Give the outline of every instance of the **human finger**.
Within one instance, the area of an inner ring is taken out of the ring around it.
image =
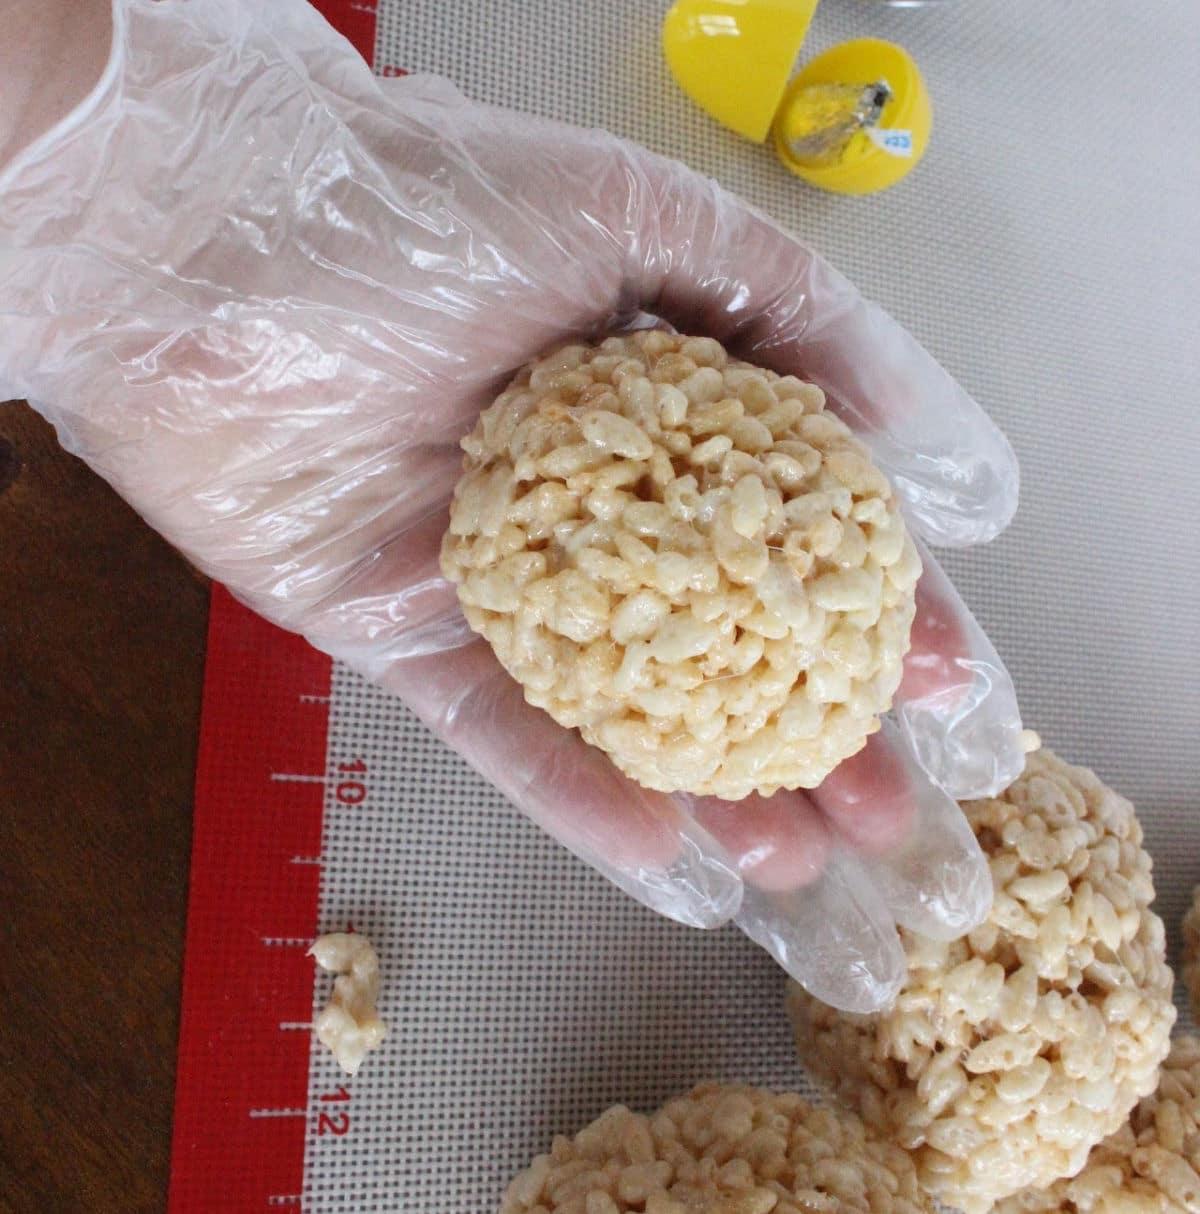
[[[709,797],[689,798],[692,816],[723,848],[745,881],[766,892],[781,892],[809,884],[820,877],[829,856],[832,841],[830,832],[817,810],[802,792],[780,792],[768,798],[755,794],[735,802]]]
[[[845,849],[834,850],[817,880],[785,891],[763,891],[748,883],[736,921],[741,930],[766,950],[791,977],[822,1002],[848,1012],[870,1013],[888,1005],[898,993],[906,972],[905,956],[890,912],[872,877],[857,858]]]
[[[897,693],[893,710],[900,736],[925,772],[956,801],[994,795],[1010,785],[1023,769],[1025,753],[1021,717],[1013,683],[1001,659],[950,580],[928,551],[922,551],[923,572],[917,588],[918,607],[912,646],[916,652]]]
[[[505,672],[483,641],[399,661],[377,679],[383,686],[402,695],[417,715],[540,827],[630,895],[657,912],[688,925],[710,928],[727,921],[740,905],[742,881],[718,844],[670,797],[645,790],[619,772],[603,754],[526,702],[520,686]]]

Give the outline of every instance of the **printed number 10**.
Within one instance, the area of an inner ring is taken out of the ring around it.
[[[367,791],[365,784],[359,779],[343,779],[336,785],[335,796],[341,804],[354,806],[360,804],[366,799]],[[338,772],[344,775],[348,774],[365,775],[367,771],[367,766],[361,758],[357,758],[352,762],[338,764]]]

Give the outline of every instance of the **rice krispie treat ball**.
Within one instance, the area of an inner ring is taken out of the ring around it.
[[[932,1205],[920,1190],[911,1160],[901,1148],[871,1135],[854,1115],[811,1106],[796,1094],[776,1094],[748,1087],[704,1084],[647,1118],[615,1106],[572,1139],[561,1137],[509,1186],[499,1214],[798,1214],[932,1214]]]
[[[985,923],[960,941],[939,943],[902,931],[910,965],[906,983],[891,1010],[871,1016],[840,1015],[793,985],[788,997],[799,1051],[809,1068],[874,1127],[913,1151],[920,1181],[939,1200],[973,1214],[1028,1186],[1044,1186],[1081,1169],[1091,1148],[1120,1126],[1137,1100],[1153,1092],[1175,1018],[1162,922],[1149,909],[1153,896],[1151,864],[1132,805],[1093,776],[1044,750],[1029,757],[1025,772],[1002,796],[963,805],[989,862],[995,889],[994,908]]]
[[[608,339],[598,347],[566,346],[521,372],[464,440],[465,472],[456,490],[441,559],[472,628],[484,636],[532,703],[607,752],[620,769],[647,787],[739,799],[754,791],[816,786],[837,764],[859,750],[893,700],[907,649],[920,564],[887,481],[843,423],[826,411],[820,388],[730,359],[718,342],[655,331]]]
[[[1200,885],[1194,889],[1192,905],[1182,922],[1183,947],[1183,961],[1182,978],[1190,996],[1193,1017],[1200,1025]]]
[[[1028,1190],[997,1205],[995,1214],[1044,1214],[1061,1211],[1065,1214],[1196,1214],[1200,1209],[1200,1038],[1188,1036],[1176,1040],[1161,1073],[1158,1089],[1136,1106],[1128,1123],[1092,1151],[1083,1170],[1074,1178],[1061,1180],[1044,1190]]]

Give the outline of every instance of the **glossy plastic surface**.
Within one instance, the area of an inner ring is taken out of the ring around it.
[[[721,124],[755,142],[765,141],[817,5],[817,0],[676,0],[663,22],[662,41],[664,55],[674,77],[685,93]]]

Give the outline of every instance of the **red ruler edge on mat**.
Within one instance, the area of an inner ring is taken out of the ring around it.
[[[265,622],[215,586],[211,601],[196,787],[168,1214],[224,1214],[301,1208],[306,1130],[310,1109],[308,1081],[314,962],[305,954],[317,927],[332,662],[301,639]],[[368,0],[313,0],[315,6],[371,63],[375,60],[376,4]]]
[[[291,1031],[290,1026],[308,1027],[312,1016],[313,961],[305,954],[314,934],[318,910],[331,661],[301,640],[266,623],[216,587],[211,603],[196,788],[169,1208],[171,1214],[299,1207],[308,1105],[309,1031]]]

